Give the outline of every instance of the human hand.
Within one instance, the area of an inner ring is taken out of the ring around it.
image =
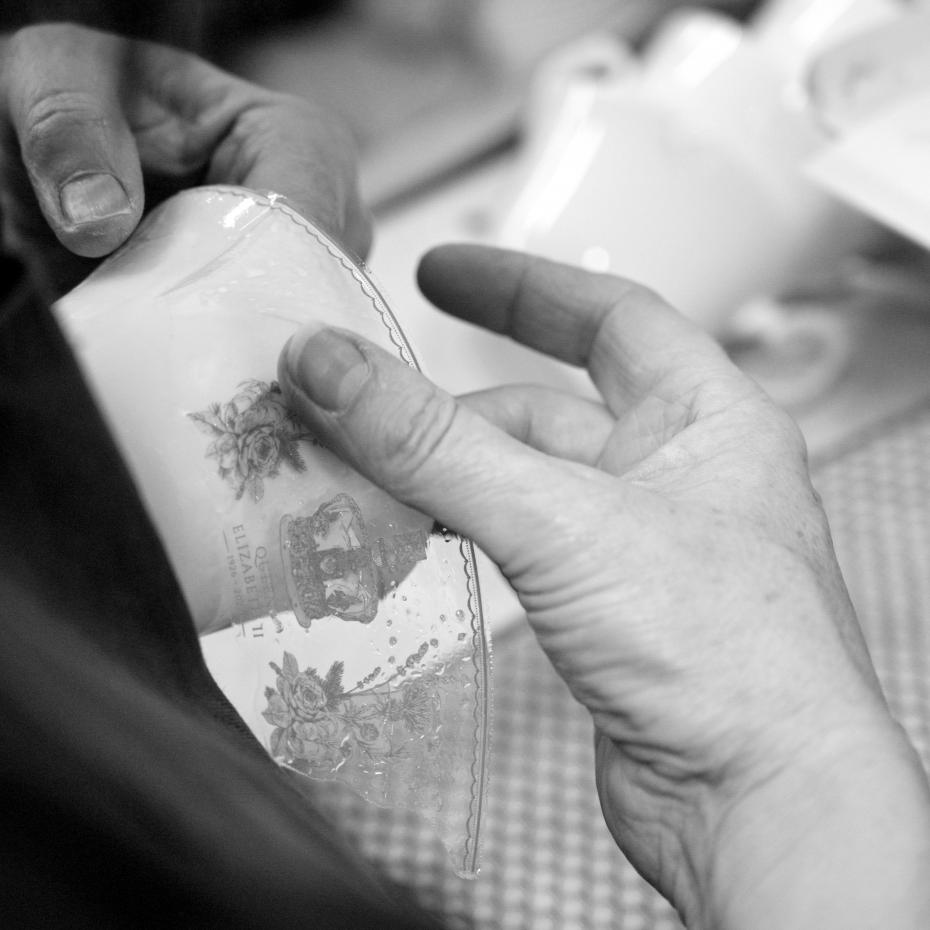
[[[229,183],[279,193],[353,251],[364,257],[370,243],[370,222],[357,193],[352,142],[347,131],[313,103],[262,89],[225,73],[191,54],[64,23],[28,27],[0,40],[0,114],[4,123],[0,144],[0,208],[5,246],[22,257],[49,300],[61,295],[85,276],[96,262],[126,240],[148,206],[194,183]]]
[[[808,478],[803,440],[793,422],[731,363],[716,343],[643,287],[503,251],[449,246],[427,255],[420,268],[420,287],[439,307],[575,364],[585,364],[604,401],[600,404],[538,387],[505,387],[456,400],[358,336],[335,330],[302,333],[283,352],[278,377],[291,405],[339,454],[397,497],[471,537],[498,563],[519,596],[539,642],[595,723],[597,782],[607,823],[632,863],[677,906],[691,927],[866,927],[885,898],[862,902],[868,888],[892,895],[929,865],[928,791],[916,757],[887,712],[833,554],[825,517]],[[895,836],[895,851],[883,850],[881,837]]]

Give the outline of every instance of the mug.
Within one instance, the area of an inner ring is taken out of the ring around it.
[[[609,271],[638,281],[657,291],[709,331],[720,336],[741,304],[760,295],[772,295],[876,238],[875,225],[815,187],[801,174],[800,163],[821,142],[821,130],[809,112],[787,93],[785,73],[740,24],[711,11],[683,11],[670,17],[638,61],[613,37],[588,38],[555,57],[540,73],[525,144],[515,160],[496,228],[498,243],[600,271]]]
[[[476,872],[477,818],[485,786],[489,705],[488,648],[472,545],[389,496],[343,462],[289,411],[276,380],[278,355],[288,338],[303,324],[335,325],[364,335],[413,367],[417,361],[396,319],[364,267],[280,197],[239,188],[218,186],[186,190],[154,208],[123,247],[54,307],[168,553],[196,624],[209,669],[257,738],[281,764],[314,778],[342,781],[376,804],[420,810],[434,821],[461,874]]]
[[[900,16],[906,6],[900,0],[768,0],[753,17],[751,27],[754,37],[790,75],[801,78],[812,60],[823,51],[856,35],[865,33]]]

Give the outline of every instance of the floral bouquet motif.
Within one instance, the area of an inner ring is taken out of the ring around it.
[[[239,384],[239,392],[227,404],[214,403],[205,411],[187,414],[201,430],[213,438],[206,452],[207,457],[217,459],[219,476],[230,484],[238,501],[247,492],[257,502],[264,496],[264,479],[277,477],[282,463],[286,463],[297,472],[305,472],[306,466],[298,447],[298,440],[316,441],[286,407],[278,383],[248,380]]]
[[[343,689],[343,662],[334,662],[323,678],[311,667],[300,670],[297,660],[291,653],[284,651],[282,666],[269,663],[277,675],[276,688],[265,687],[267,705],[261,716],[273,727],[269,742],[272,756],[306,774],[326,778],[351,763],[369,770],[384,770],[390,761],[406,759],[427,749],[440,728],[440,696],[425,678],[406,681],[399,687],[392,687],[392,681],[402,678],[421,663],[430,645],[424,642],[389,679],[372,687],[370,683],[381,674],[381,668],[376,668],[352,689]]]

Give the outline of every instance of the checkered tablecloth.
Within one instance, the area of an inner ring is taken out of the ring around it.
[[[815,484],[823,497],[839,560],[891,710],[907,732],[921,756],[925,769],[930,773],[930,398],[872,429],[814,465]]]
[[[314,795],[374,859],[456,930],[672,930],[682,926],[667,904],[640,879],[618,851],[603,823],[593,783],[592,724],[545,660],[526,626],[517,626],[494,642],[495,694],[493,771],[483,825],[481,874],[475,882],[455,877],[437,840],[417,816],[372,808],[335,784],[313,786]],[[824,500],[840,560],[892,710],[905,727],[930,771],[930,400],[880,425],[814,464],[815,483]]]

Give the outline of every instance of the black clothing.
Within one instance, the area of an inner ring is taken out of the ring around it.
[[[435,926],[348,847],[267,756],[213,682],[203,662],[192,623],[165,554],[50,312],[21,295],[0,319],[0,887],[0,923],[4,927],[215,927],[414,928]]]

